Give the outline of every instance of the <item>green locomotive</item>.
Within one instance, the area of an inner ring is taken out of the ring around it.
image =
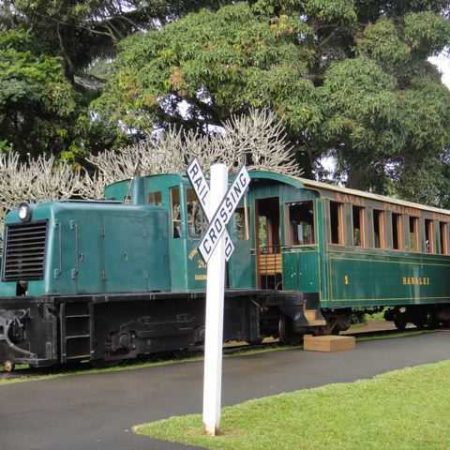
[[[104,201],[62,201],[30,205],[24,204],[7,215],[6,221],[0,289],[0,361],[12,367],[16,361],[45,366],[85,360],[120,360],[166,350],[190,348],[203,341],[206,268],[196,249],[206,223],[194,192],[185,176],[175,174],[142,177],[118,182],[106,187]],[[421,327],[450,322],[450,279],[449,211],[270,172],[254,171],[249,191],[235,212],[228,229],[236,248],[227,266],[224,338],[258,342],[266,336],[275,336],[284,341],[297,341],[303,333],[335,333],[349,328],[352,313],[387,308],[386,317],[402,329],[409,321]]]

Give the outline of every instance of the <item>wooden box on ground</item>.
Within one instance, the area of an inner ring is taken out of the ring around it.
[[[312,351],[331,352],[339,351],[350,350],[355,348],[355,338],[351,336],[320,336],[304,335],[304,350]]]

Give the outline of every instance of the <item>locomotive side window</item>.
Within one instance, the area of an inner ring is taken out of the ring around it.
[[[330,211],[331,243],[336,244],[344,244],[343,215],[343,204],[338,202],[330,201]]]
[[[290,245],[306,245],[315,243],[314,222],[314,210],[312,201],[304,201],[302,202],[292,203],[288,205],[289,217],[289,224],[288,239]]]
[[[444,222],[439,222],[440,234],[440,250],[441,254],[447,255],[448,253],[448,224]]]
[[[419,222],[418,217],[414,217],[410,216],[409,219],[409,234],[410,240],[409,249],[412,251],[418,251],[419,247]]]
[[[147,199],[147,203],[152,205],[155,206],[162,206],[162,196],[161,192],[151,192],[150,194],[149,192]]]
[[[192,238],[196,238],[200,237],[202,233],[206,230],[207,226],[206,218],[204,214],[201,206],[193,189],[188,187],[186,194],[187,194],[187,208],[188,222],[189,236]]]
[[[234,221],[236,229],[236,235],[238,240],[247,240],[249,239],[248,230],[248,224],[246,224],[246,217],[245,209],[242,207],[235,209],[234,217]]]
[[[180,195],[180,191],[179,187],[171,187],[170,190],[171,212],[172,232],[172,238],[181,238],[182,233],[181,222],[181,214]]]
[[[365,208],[353,205],[352,207],[353,217],[353,246],[363,247],[365,246],[364,237],[365,237],[364,232],[364,209]]]
[[[435,253],[435,241],[434,224],[433,220],[427,219],[425,219],[425,249],[426,253]]]
[[[373,222],[374,240],[374,244],[375,248],[385,248],[385,228],[384,211],[375,209],[373,211]]]
[[[403,234],[402,233],[402,215],[397,213],[392,213],[391,217],[392,227],[392,237],[393,249],[399,250],[402,249],[403,244],[402,239]]]

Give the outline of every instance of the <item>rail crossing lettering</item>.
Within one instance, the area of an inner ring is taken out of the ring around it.
[[[203,173],[201,169],[197,159],[194,159],[188,167],[187,172],[188,176],[205,213],[207,209],[207,197],[209,193],[209,187],[206,178]]]
[[[202,207],[204,213],[209,222],[211,218],[212,214],[210,214],[208,209],[207,200],[209,192],[209,186],[206,178],[197,159],[194,159],[189,165],[187,169],[187,174],[190,181],[199,200]],[[234,245],[227,231],[225,229],[225,256],[227,262],[234,251]]]
[[[207,262],[212,254],[220,238],[225,231],[225,227],[230,220],[239,202],[245,193],[250,183],[250,177],[244,165],[240,170],[231,186],[227,192],[210,222],[209,226],[202,239],[199,246],[199,251],[205,261]]]

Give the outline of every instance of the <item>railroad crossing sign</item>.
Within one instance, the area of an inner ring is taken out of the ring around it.
[[[187,173],[202,206],[209,221],[209,226],[203,236],[199,245],[198,249],[205,262],[208,262],[222,235],[225,233],[225,254],[227,262],[234,250],[232,242],[226,230],[226,226],[230,220],[239,202],[244,195],[250,183],[250,177],[245,167],[241,168],[231,186],[222,200],[218,208],[212,214],[207,207],[207,198],[209,191],[208,184],[198,162],[195,158],[188,168]]]
[[[222,354],[225,277],[225,259],[229,259],[233,251],[234,247],[226,230],[226,226],[230,220],[240,200],[245,193],[250,182],[250,178],[245,167],[241,168],[227,192],[228,180],[228,174],[227,167],[223,164],[215,164],[211,166],[211,191],[197,159],[188,166],[187,173],[209,222],[208,228],[203,235],[198,248],[200,253],[207,264],[205,339],[204,375],[203,396],[203,421],[206,433],[215,436],[219,431],[221,403]]]
[[[210,189],[206,178],[196,157],[189,165],[187,169],[187,174],[190,181],[198,198],[203,211],[209,223],[210,222],[212,214],[209,213],[208,202],[209,193]],[[227,262],[234,251],[234,245],[227,231],[225,229],[225,256]]]

